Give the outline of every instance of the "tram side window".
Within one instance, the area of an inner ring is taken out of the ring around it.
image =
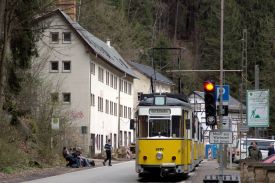
[[[195,134],[196,130],[195,125],[196,122],[194,116],[192,119],[192,138],[194,139],[195,138]]]
[[[148,117],[146,116],[139,116],[138,121],[138,136],[141,137],[148,137],[148,122],[147,124]]]
[[[180,116],[172,116],[172,137],[180,137],[180,130],[181,132],[180,123],[181,123]]]

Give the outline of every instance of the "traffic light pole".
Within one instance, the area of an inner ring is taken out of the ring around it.
[[[223,96],[222,98],[223,88],[223,52],[223,34],[224,12],[224,0],[221,0],[221,15],[220,32],[220,83],[219,93],[221,96],[220,95],[219,108],[219,122],[218,127],[221,131],[222,122],[223,118],[222,114]],[[220,152],[220,171],[219,182],[222,183],[223,173],[223,153],[225,149],[223,144],[219,146]]]

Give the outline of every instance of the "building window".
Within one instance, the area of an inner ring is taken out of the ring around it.
[[[71,72],[71,61],[62,61],[63,69],[62,67],[63,71],[64,72]]]
[[[128,107],[128,118],[131,119],[132,113],[131,109],[132,108]]]
[[[91,94],[91,106],[95,106],[95,95],[93,94]]]
[[[117,103],[114,103],[114,115],[117,116]]]
[[[128,132],[128,139],[129,141],[128,143],[130,146],[131,142],[131,132]]]
[[[122,117],[123,111],[123,106],[121,104],[119,107],[119,117]]]
[[[114,76],[114,89],[117,89],[117,78],[118,77]]]
[[[112,73],[110,76],[110,86],[113,87],[114,86],[113,81],[114,83],[114,77]]]
[[[58,61],[50,61],[50,72],[58,72],[59,70],[59,66]]]
[[[127,118],[127,108],[128,107],[124,106],[124,118]]]
[[[62,37],[63,39],[63,43],[71,43],[71,32],[63,32],[62,36],[63,35]]]
[[[128,94],[131,95],[132,93],[132,86],[129,82],[128,84]]]
[[[110,72],[106,71],[106,85],[109,85],[109,73]]]
[[[113,115],[114,114],[113,111],[113,102],[110,101],[110,114]]]
[[[58,43],[59,41],[59,33],[57,32],[51,32],[50,35],[50,42],[53,43]]]
[[[102,82],[104,82],[104,70],[100,67],[98,67],[98,80]]]
[[[71,103],[71,94],[69,93],[63,93],[63,103]]]
[[[121,79],[119,79],[119,88],[122,93],[123,90],[123,80]]]
[[[91,74],[95,75],[95,64],[91,62]]]
[[[105,102],[105,111],[108,115],[109,113],[109,100],[106,99]]]
[[[128,89],[128,85],[126,81],[124,81],[124,92],[127,93]]]
[[[98,98],[98,111],[103,112],[103,98],[99,97]]]
[[[57,92],[53,93],[51,93],[51,102],[56,103],[59,101],[59,96]]]

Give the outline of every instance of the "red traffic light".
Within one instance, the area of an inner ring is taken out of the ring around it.
[[[215,83],[210,81],[205,81],[204,84],[204,91],[211,92],[215,90]]]

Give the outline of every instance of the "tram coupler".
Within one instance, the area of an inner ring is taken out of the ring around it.
[[[160,177],[166,177],[170,175],[175,175],[176,173],[176,169],[174,168],[161,168],[160,173]]]

